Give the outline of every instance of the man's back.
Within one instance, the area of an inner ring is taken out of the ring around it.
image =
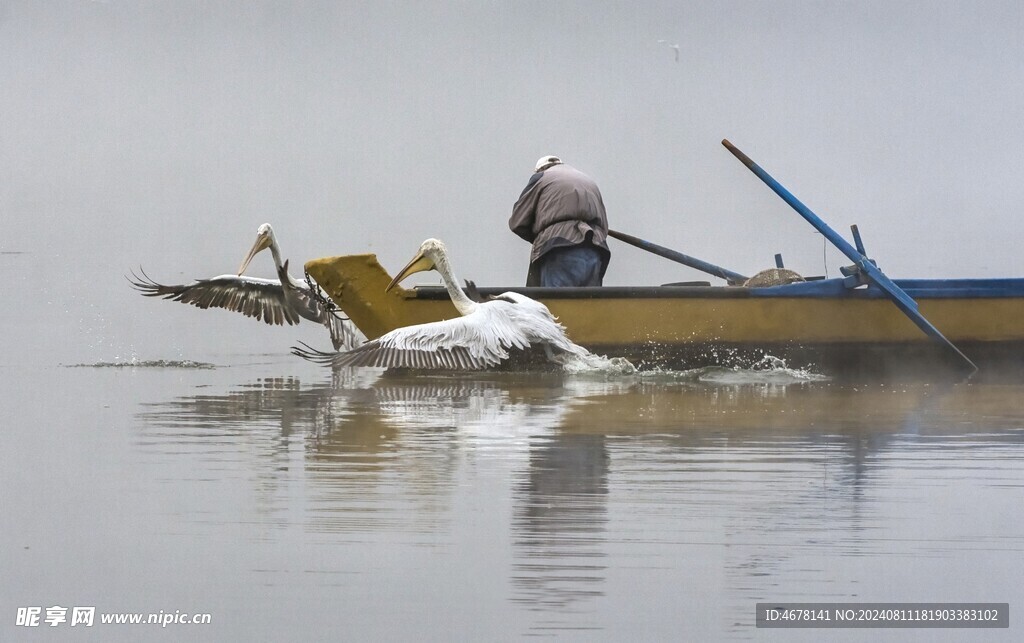
[[[592,248],[598,255],[597,276],[589,278],[587,282],[600,281],[608,264],[609,253],[606,240],[608,227],[606,212],[598,185],[588,175],[558,161],[540,170],[533,175],[514,206],[509,225],[513,232],[533,245],[531,253],[531,275],[527,285],[538,285],[536,275],[545,257],[553,258],[553,250],[559,255],[564,255],[564,251],[575,248]]]

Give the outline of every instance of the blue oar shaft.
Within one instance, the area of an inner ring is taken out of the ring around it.
[[[722,144],[757,176],[845,255],[857,265],[863,273],[890,297],[901,311],[923,331],[936,342],[945,347],[967,366],[972,373],[977,370],[976,365],[968,358],[933,325],[921,315],[916,302],[892,281],[866,257],[829,226],[763,169],[727,140],[723,140]]]
[[[722,144],[774,191],[851,260],[858,264],[866,258],[860,253],[841,236],[833,230],[791,193],[780,184],[763,169],[727,140],[723,140]]]
[[[746,276],[682,253],[624,233],[609,229],[608,235],[621,241],[660,256],[723,279],[732,284],[741,284],[748,280]]]

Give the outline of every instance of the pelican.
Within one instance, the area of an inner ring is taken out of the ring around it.
[[[307,359],[336,367],[350,366],[400,367],[426,369],[458,369],[477,370],[497,366],[509,359],[511,349],[525,350],[533,346],[542,346],[549,360],[560,364],[566,355],[589,356],[589,351],[567,339],[564,328],[543,304],[518,293],[507,292],[483,302],[473,301],[460,286],[451,266],[446,247],[439,239],[428,239],[422,243],[417,254],[387,286],[386,292],[413,273],[432,270],[439,272],[451,299],[461,317],[399,328],[347,352],[327,353],[308,348],[293,348],[293,353]]]
[[[228,309],[261,320],[270,325],[297,325],[302,318],[322,324],[328,329],[335,350],[357,346],[356,332],[349,322],[335,313],[332,306],[317,295],[309,285],[301,283],[288,274],[288,260],[282,263],[279,246],[270,223],[265,223],[258,228],[255,242],[235,274],[222,275],[208,279],[201,279],[187,285],[163,285],[154,281],[142,270],[142,278],[133,273],[134,279],[128,278],[131,285],[145,296],[175,300],[205,309],[212,307]],[[257,278],[244,276],[245,270],[256,255],[267,248],[271,250],[279,280]]]

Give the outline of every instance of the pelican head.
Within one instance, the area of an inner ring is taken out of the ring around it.
[[[273,230],[269,223],[264,223],[257,229],[257,237],[253,245],[240,267],[237,274],[242,275],[254,257],[260,252],[272,246],[275,241]]]
[[[406,278],[414,273],[432,270],[436,270],[438,263],[444,261],[447,256],[446,246],[440,240],[431,238],[424,241],[421,245],[417,253],[413,258],[386,287],[385,292],[389,291]]]

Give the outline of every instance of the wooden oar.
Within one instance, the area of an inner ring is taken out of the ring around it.
[[[721,267],[664,247],[615,230],[609,230],[608,235],[621,241],[657,255],[725,280],[731,285],[740,285],[747,281],[748,277]]]
[[[966,356],[918,311],[918,304],[891,280],[872,262],[837,233],[758,165],[727,140],[723,140],[722,144],[757,176],[855,264],[864,275],[887,295],[903,313],[933,340],[948,351],[968,372],[967,378],[977,371],[977,366]]]

